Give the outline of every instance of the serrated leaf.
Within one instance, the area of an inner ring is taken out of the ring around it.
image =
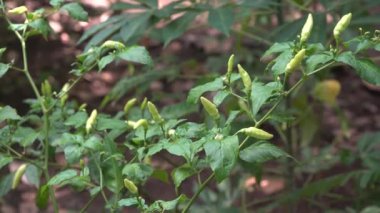
[[[285,152],[276,146],[273,145],[269,143],[263,142],[257,142],[246,148],[242,150],[241,150],[239,155],[242,160],[252,163],[263,163],[269,160],[276,159],[282,157],[288,157],[289,155]]]
[[[239,141],[237,136],[230,136],[220,141],[212,140],[205,143],[204,145],[204,149],[206,153],[207,159],[209,160],[211,168],[215,173],[216,179],[219,183],[223,180],[229,175],[235,164],[237,159],[239,147]]]
[[[380,85],[380,67],[377,65],[372,61],[368,59],[357,59],[352,52],[348,51],[343,53],[336,57],[336,61],[346,64],[354,68],[354,69],[359,76],[364,80],[376,85]]]
[[[44,185],[39,188],[37,193],[35,202],[36,202],[37,207],[41,210],[46,209],[47,205],[48,207],[49,195],[49,187],[48,185]]]
[[[226,35],[229,36],[230,29],[234,22],[234,15],[232,7],[228,7],[224,6],[219,8],[211,9],[209,12],[208,21],[211,26],[217,29]]]
[[[256,116],[260,109],[273,94],[273,92],[280,89],[281,87],[280,83],[275,82],[271,82],[267,84],[264,85],[263,83],[259,82],[253,82],[252,85],[251,99],[252,109],[253,116]]]
[[[221,89],[224,87],[222,78],[217,78],[213,81],[209,82],[202,85],[197,86],[191,89],[187,98],[187,102],[189,103],[196,104],[203,93],[211,91],[216,91]]]
[[[118,58],[128,61],[132,62],[139,63],[147,65],[152,65],[153,63],[148,51],[147,51],[145,47],[139,46],[132,46],[123,51],[119,52],[117,55]]]
[[[64,5],[63,5],[61,9],[66,10],[72,18],[73,18],[79,21],[87,21],[88,19],[88,14],[79,3],[69,3]]]
[[[0,63],[0,78],[4,75],[5,75],[8,70],[10,69],[10,65],[8,64]]]
[[[15,109],[9,106],[6,106],[0,109],[0,122],[7,119],[12,120],[20,120],[21,118],[17,113]]]
[[[67,169],[69,170],[65,170],[57,174],[48,181],[47,185],[51,186],[56,185],[62,184],[63,182],[71,179],[77,176],[77,171],[72,169]]]

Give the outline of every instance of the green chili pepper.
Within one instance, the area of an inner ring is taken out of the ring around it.
[[[143,101],[140,106],[140,108],[143,112],[144,111],[147,105],[147,101],[148,101],[146,97],[143,99]]]
[[[17,187],[20,183],[21,179],[25,172],[27,167],[27,164],[23,164],[16,170],[13,180],[12,185],[12,189],[18,188]]]
[[[347,13],[349,14],[344,15],[338,22],[335,27],[333,31],[334,37],[337,41],[339,39],[341,34],[349,25],[352,17],[352,13]]]
[[[91,130],[96,120],[97,114],[97,110],[93,110],[91,113],[90,117],[87,119],[86,124],[86,133],[88,134]]]
[[[245,133],[247,136],[262,140],[268,140],[274,137],[273,136],[273,135],[261,129],[254,127],[250,127],[248,128],[244,128],[238,131],[239,132]]]
[[[24,13],[28,12],[28,8],[25,6],[21,6],[17,7],[8,11],[8,13],[13,14],[19,15]]]
[[[226,78],[228,85],[230,82],[231,75],[233,71],[234,59],[235,58],[234,54],[232,54],[229,59],[228,61],[227,68]]]
[[[249,94],[251,90],[252,82],[250,77],[247,71],[239,64],[238,65],[238,70],[240,75],[243,82],[244,88],[245,86],[245,91],[247,95]]]
[[[124,109],[124,113],[127,114],[132,107],[136,104],[137,100],[138,99],[134,98],[130,100],[125,104]]]
[[[127,188],[132,194],[136,194],[138,193],[138,189],[136,185],[130,180],[127,178],[124,179],[124,184],[125,188]]]
[[[215,119],[219,119],[220,115],[218,110],[216,106],[210,101],[207,99],[203,97],[200,98],[200,99],[203,106],[207,112],[211,117]]]
[[[313,18],[311,14],[309,14],[307,19],[302,29],[301,33],[300,42],[303,43],[307,41],[310,36],[311,30],[312,32],[313,24]]]
[[[287,75],[289,75],[295,71],[301,64],[303,59],[304,59],[306,51],[305,49],[301,49],[290,61],[287,65],[285,71]]]
[[[158,123],[162,123],[164,120],[159,113],[156,107],[152,102],[148,101],[148,104],[147,102],[148,109],[150,113],[151,114],[154,121]]]

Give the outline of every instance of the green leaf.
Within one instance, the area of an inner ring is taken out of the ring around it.
[[[25,172],[25,175],[27,179],[30,183],[34,185],[38,188],[40,185],[41,170],[39,168],[32,164],[29,164]]]
[[[196,138],[200,136],[205,130],[206,129],[205,124],[200,124],[189,122],[179,126],[176,130],[176,134],[179,136],[189,138]]]
[[[273,74],[277,76],[278,75],[285,73],[287,64],[290,62],[293,57],[293,54],[291,49],[288,49],[281,53],[275,60],[275,62],[271,69]]]
[[[147,65],[152,65],[153,63],[153,62],[148,52],[145,47],[139,46],[132,46],[117,54],[117,57],[124,60],[132,62],[139,63]]]
[[[38,138],[39,134],[38,132],[34,131],[34,129],[27,127],[19,127],[15,132],[12,139],[20,144],[21,146],[26,147],[30,145]]]
[[[190,11],[192,12],[186,12],[185,14],[178,18],[172,21],[166,26],[162,29],[162,38],[164,41],[164,46],[166,46],[173,40],[179,37],[180,36],[187,30],[188,26],[194,19],[198,13],[196,12]]]
[[[177,104],[164,107],[161,112],[162,117],[169,119],[173,119],[183,117],[191,113],[197,112],[198,108],[196,105],[187,103],[186,102],[182,102],[182,103]]]
[[[67,3],[69,4],[65,4],[61,9],[62,9],[67,11],[71,17],[79,21],[87,21],[88,19],[88,14],[79,3]]]
[[[380,67],[377,65],[372,61],[368,59],[357,59],[352,52],[348,51],[337,56],[335,60],[342,63],[346,64],[354,68],[354,69],[359,76],[364,80],[368,82],[376,85],[380,85]]]
[[[273,92],[280,89],[281,87],[280,83],[275,82],[271,82],[267,84],[264,85],[263,83],[259,82],[253,82],[252,85],[251,101],[252,107],[252,112],[254,116],[256,116],[260,109],[273,94]]]
[[[84,147],[95,151],[99,151],[103,149],[103,144],[101,143],[101,139],[98,137],[96,136],[92,136],[86,140],[83,145]]]
[[[109,55],[102,57],[98,63],[98,67],[99,71],[101,71],[109,64],[114,61],[116,57],[115,54],[109,54]]]
[[[64,0],[50,0],[49,3],[51,5],[56,8],[60,7],[64,2]]]
[[[193,157],[193,153],[194,155],[192,148],[192,141],[189,139],[184,138],[180,138],[180,139],[173,143],[167,143],[166,147],[165,147],[168,152],[174,155],[184,157],[187,161],[191,161]]]
[[[136,197],[132,198],[128,198],[122,199],[118,201],[118,205],[122,207],[123,206],[131,206],[138,205],[139,203],[139,202]]]
[[[331,52],[323,52],[325,53],[314,54],[307,58],[306,63],[306,73],[309,73],[315,70],[318,66],[318,65],[322,65],[327,63],[333,60],[333,56],[332,56]]]
[[[39,188],[37,193],[35,202],[36,202],[37,207],[41,210],[46,209],[47,205],[48,207],[49,197],[49,187],[48,185],[44,185]]]
[[[187,102],[189,103],[196,104],[203,93],[210,91],[216,91],[221,89],[224,87],[222,78],[216,78],[215,80],[202,85],[197,86],[191,89],[187,98]]]
[[[0,78],[4,75],[5,75],[8,70],[9,70],[10,66],[9,64],[0,63]]]
[[[217,106],[219,106],[230,93],[229,92],[225,90],[220,90],[222,91],[218,91],[216,95],[215,95],[213,99],[213,103]]]
[[[289,157],[289,155],[278,147],[266,142],[257,142],[242,150],[241,150],[239,155],[242,160],[252,163],[261,163],[265,162],[269,160],[276,159],[282,157]]]
[[[177,189],[178,189],[183,181],[189,177],[190,177],[195,174],[196,174],[196,170],[193,168],[188,164],[185,164],[181,166],[174,169],[171,174],[174,184],[176,188]]]
[[[143,12],[129,18],[127,23],[126,23],[121,27],[120,32],[119,34],[122,40],[127,43],[135,37],[137,36],[141,36],[147,29],[149,22],[150,17],[151,19],[152,14],[149,12]]]
[[[237,136],[229,136],[222,140],[223,141],[218,141],[212,140],[205,143],[204,147],[206,154],[208,160],[209,160],[211,168],[215,173],[217,182],[220,182],[225,179],[229,175],[235,164],[237,159],[239,147],[239,141]]]
[[[152,178],[154,178],[163,182],[169,184],[169,177],[167,171],[163,170],[156,169],[152,174]]]
[[[220,7],[215,9],[211,9],[209,12],[208,21],[211,26],[217,29],[226,35],[229,36],[229,33],[230,29],[234,22],[234,17],[233,8],[224,6],[225,7]]]
[[[5,166],[12,162],[13,160],[13,158],[8,156],[4,156],[3,154],[0,154],[0,169],[1,169]]]
[[[135,183],[142,183],[146,182],[149,177],[153,174],[153,170],[151,166],[146,164],[138,163],[134,163],[125,165],[122,170],[122,174],[124,174],[129,179]]]
[[[6,119],[13,120],[20,120],[21,118],[17,113],[15,109],[9,106],[6,106],[0,109],[0,122],[4,120],[8,120]]]
[[[109,129],[122,129],[127,127],[127,124],[123,121],[119,119],[113,118],[98,117],[97,119],[97,123],[96,128],[97,130],[101,131]]]
[[[65,125],[70,126],[74,126],[76,128],[80,128],[78,127],[84,126],[88,118],[88,117],[87,113],[83,111],[80,111],[76,113],[67,118],[67,119],[64,123]]]
[[[158,200],[151,204],[147,210],[147,212],[163,212],[170,211],[175,209],[179,203],[182,203],[186,201],[187,199],[188,198],[184,195],[182,193],[179,197],[173,200],[169,201]]]
[[[11,189],[13,179],[14,175],[14,173],[11,173],[7,175],[1,177],[0,182],[0,197],[2,197],[8,193]]]
[[[266,57],[274,54],[275,53],[281,53],[287,50],[293,49],[292,48],[292,44],[294,43],[290,42],[285,42],[277,43],[277,42],[275,43],[266,51],[262,57]]]
[[[73,169],[67,169],[69,170],[65,170],[57,174],[48,181],[47,185],[50,186],[62,184],[63,182],[71,179],[77,176],[77,171]]]
[[[71,146],[66,146],[64,149],[65,158],[66,160],[69,164],[73,164],[79,162],[80,159],[82,155],[83,148],[77,145],[69,145]]]
[[[29,26],[35,30],[39,33],[40,33],[46,38],[52,30],[49,24],[46,20],[42,19],[38,19],[29,23]]]

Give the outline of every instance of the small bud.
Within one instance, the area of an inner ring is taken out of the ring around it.
[[[138,193],[138,189],[136,185],[130,180],[126,178],[124,180],[124,184],[125,188],[127,188],[132,194],[136,194]]]
[[[268,140],[274,137],[273,136],[273,135],[261,129],[254,127],[250,127],[248,128],[244,128],[238,131],[244,133],[247,135],[247,136],[262,140]]]
[[[333,31],[334,37],[337,41],[339,39],[341,34],[349,25],[352,17],[352,13],[347,13],[349,14],[344,15],[338,22],[335,27]]]
[[[221,134],[217,134],[214,138],[214,139],[219,141],[223,140],[224,136]]]
[[[134,98],[130,100],[125,104],[124,108],[124,112],[126,115],[133,106],[134,106],[137,101],[137,100],[138,99]]]
[[[176,133],[175,129],[169,129],[168,134],[170,137],[176,136],[175,135]]]
[[[88,134],[91,130],[96,120],[97,114],[97,110],[93,110],[91,113],[90,117],[87,119],[86,124],[86,133]]]
[[[42,94],[46,97],[51,97],[52,93],[52,90],[51,85],[48,80],[45,80],[41,85],[41,90]]]
[[[249,94],[251,90],[252,82],[250,77],[247,71],[239,64],[238,65],[238,70],[244,85],[246,94],[249,95]]]
[[[285,71],[287,75],[289,75],[295,71],[301,64],[305,56],[306,51],[305,49],[301,49],[290,61],[287,65]]]
[[[164,120],[159,113],[156,107],[152,102],[148,101],[148,104],[147,102],[148,109],[150,113],[151,114],[154,121],[158,123],[162,123]]]
[[[203,106],[209,115],[214,119],[219,119],[220,115],[218,110],[216,106],[210,101],[207,99],[203,97],[200,98],[200,99]]]
[[[301,33],[300,42],[303,43],[307,41],[310,36],[311,30],[312,32],[313,24],[313,18],[311,14],[309,14],[307,19],[302,29]]]
[[[25,172],[27,167],[27,164],[23,164],[16,170],[13,180],[12,185],[12,189],[18,188],[17,187],[20,183],[21,179]]]
[[[8,11],[8,13],[13,14],[14,14],[18,15],[23,14],[27,12],[28,12],[28,8],[25,6],[21,6],[17,7]]]

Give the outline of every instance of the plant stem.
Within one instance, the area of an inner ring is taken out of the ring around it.
[[[192,197],[191,199],[182,212],[183,213],[189,212],[188,211],[199,195],[211,180],[215,177],[215,173],[213,172],[201,185],[199,189],[197,191]]]
[[[86,211],[90,205],[92,203],[99,193],[96,194],[91,197],[91,198],[80,211],[80,213],[82,213]]]

